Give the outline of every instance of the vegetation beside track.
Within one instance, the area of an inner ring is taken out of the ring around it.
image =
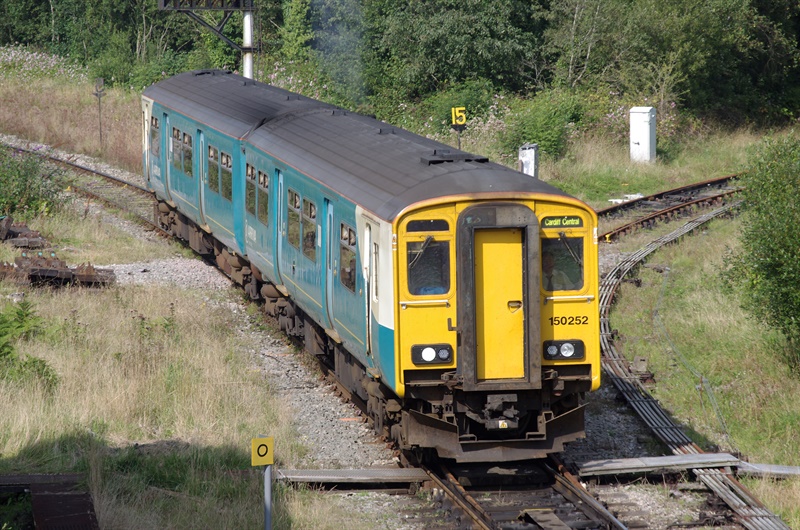
[[[164,287],[116,286],[105,289],[29,289],[2,281],[0,289],[0,333],[7,330],[6,322],[18,323],[5,337],[18,366],[34,363],[55,377],[35,376],[19,368],[0,379],[0,474],[85,472],[102,528],[257,528],[263,525],[261,502],[263,488],[260,470],[250,467],[250,438],[262,432],[274,436],[280,450],[275,462],[293,468],[306,451],[292,427],[290,411],[274,395],[251,354],[260,347],[238,331],[249,318],[245,312],[231,310],[241,296],[237,291],[207,292]],[[29,227],[40,230],[68,262],[90,261],[97,265],[185,254],[182,247],[162,241],[143,242],[102,222],[77,202],[56,216],[31,220]],[[340,528],[340,521],[351,520],[358,528],[379,528],[381,523],[350,513],[340,500],[275,486],[275,528]],[[16,252],[0,244],[0,260],[10,260]],[[11,300],[13,294],[24,291],[24,308]],[[7,368],[2,355],[0,371]]]
[[[796,449],[800,444],[800,385],[786,360],[793,354],[789,343],[777,332],[766,329],[742,309],[740,295],[725,288],[720,274],[728,247],[734,245],[741,226],[741,219],[715,221],[697,235],[683,238],[678,244],[662,249],[649,258],[646,266],[638,270],[641,286],[631,283],[622,284],[610,323],[622,335],[623,351],[627,358],[644,357],[655,377],[652,393],[673,416],[686,427],[686,433],[707,451],[739,452],[752,462],[800,466],[800,459]],[[800,528],[800,512],[795,501],[800,495],[800,479],[777,481],[756,479],[746,481],[759,498],[792,528]],[[640,241],[623,241],[623,249],[635,247],[644,240],[654,239],[659,234],[641,231],[634,237]],[[676,228],[673,223],[658,228],[663,231]]]

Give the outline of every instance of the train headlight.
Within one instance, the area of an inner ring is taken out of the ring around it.
[[[545,360],[579,360],[585,358],[585,347],[583,341],[577,340],[566,340],[562,341],[545,341],[543,345],[543,356]]]
[[[416,345],[412,346],[412,362],[417,365],[442,364],[450,364],[453,360],[453,349],[451,345],[447,344],[431,344],[429,345]]]

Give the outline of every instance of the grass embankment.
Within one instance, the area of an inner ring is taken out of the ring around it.
[[[230,310],[240,295],[235,291],[213,293],[162,287],[115,286],[107,289],[31,289],[0,281],[0,313],[12,315],[16,307],[8,296],[21,290],[35,312],[24,317],[26,326],[39,330],[13,342],[14,357],[42,359],[50,369],[45,378],[28,371],[14,377],[0,377],[0,474],[85,472],[102,528],[257,528],[263,526],[263,489],[260,471],[250,468],[250,438],[264,432],[276,438],[276,465],[293,467],[307,450],[299,442],[286,406],[276,398],[252,354],[260,347],[238,331],[249,317],[244,312]],[[88,260],[97,265],[173,255],[185,252],[171,243],[139,241],[93,218],[67,210],[54,219],[29,223],[55,244],[58,255],[73,264]],[[277,487],[273,519],[276,528],[339,528],[337,521],[353,520],[361,528],[380,527],[380,521],[367,521],[346,511],[340,500]],[[0,260],[9,260],[17,253],[1,244]]]
[[[735,244],[740,222],[717,220],[696,235],[683,238],[678,244],[664,248],[650,257],[646,266],[640,269],[641,287],[623,283],[611,319],[612,327],[617,328],[623,337],[623,350],[627,358],[644,357],[657,382],[651,392],[678,421],[687,426],[685,430],[703,449],[739,452],[753,462],[800,466],[800,400],[800,377],[789,369],[784,355],[788,346],[780,336],[760,325],[740,308],[737,296],[723,289],[719,274],[726,249]],[[780,514],[791,528],[800,528],[800,510],[796,502],[800,497],[799,478],[785,481],[747,480],[747,484],[768,507]]]

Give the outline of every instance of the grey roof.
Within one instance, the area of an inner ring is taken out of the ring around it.
[[[542,193],[567,196],[563,191],[529,176],[471,154],[392,126],[373,118],[346,111],[340,108],[223,71],[197,71],[184,73],[162,81],[146,89],[144,95],[178,112],[231,136],[247,139],[254,146],[275,156],[382,218],[391,220],[405,208],[419,201],[455,194],[520,193]]]

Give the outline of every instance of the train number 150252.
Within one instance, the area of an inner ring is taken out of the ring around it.
[[[589,320],[587,316],[561,316],[559,317],[549,317],[549,321],[550,325],[555,326],[582,325],[587,325]]]

